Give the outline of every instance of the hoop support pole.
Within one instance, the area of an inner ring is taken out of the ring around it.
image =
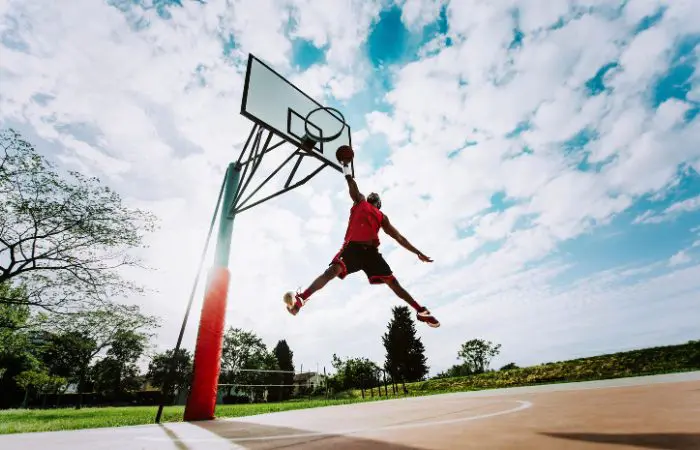
[[[235,214],[229,214],[228,207],[221,207],[220,218],[214,265],[210,271],[204,299],[196,344],[193,367],[192,386],[184,412],[184,421],[214,420],[224,331],[226,306],[230,277],[230,272],[228,267],[233,225]],[[223,201],[223,206],[230,205],[238,188],[240,178],[241,166],[237,163],[231,163],[227,169]]]

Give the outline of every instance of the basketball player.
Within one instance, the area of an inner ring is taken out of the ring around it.
[[[356,183],[352,176],[348,165],[344,162],[343,171],[348,184],[350,196],[353,202],[343,246],[324,272],[314,280],[304,292],[287,292],[284,296],[288,311],[295,316],[312,294],[321,289],[330,281],[337,277],[342,280],[349,274],[363,270],[367,276],[370,284],[387,284],[397,296],[405,301],[416,310],[418,320],[434,328],[439,327],[440,323],[426,308],[418,304],[412,297],[399,283],[393,274],[391,269],[378,250],[379,244],[378,232],[380,228],[405,248],[415,254],[422,262],[433,262],[433,260],[412,246],[405,237],[401,235],[391,223],[386,215],[381,212],[381,199],[377,193],[370,193],[367,198],[360,193]]]

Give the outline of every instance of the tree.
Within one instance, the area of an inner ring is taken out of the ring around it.
[[[79,382],[80,372],[83,362],[94,349],[96,345],[95,341],[80,331],[71,330],[56,333],[42,332],[42,344],[38,349],[37,353],[43,364],[49,371],[52,374],[64,377],[69,381],[75,383]]]
[[[16,384],[26,391],[22,406],[23,408],[27,408],[30,398],[30,393],[31,387],[35,389],[38,394],[44,394],[57,391],[62,386],[66,383],[65,379],[61,377],[51,375],[44,370],[26,370],[15,376]]]
[[[22,286],[14,288],[10,282],[0,283],[0,299],[3,298],[13,300],[8,302],[0,302],[0,351],[5,345],[9,345],[9,341],[13,339],[17,335],[16,331],[27,328],[31,326],[30,321],[31,312],[29,306],[19,303],[26,295],[26,289]]]
[[[169,376],[171,376],[171,390],[165,394],[170,397],[174,394],[175,390],[180,391],[185,390],[189,388],[192,374],[193,360],[192,354],[188,350],[180,348],[176,355],[173,349],[155,355],[150,362],[146,377],[154,387],[163,389]],[[173,355],[175,355],[175,370],[171,375],[170,371],[173,363]]]
[[[20,304],[6,303],[0,303],[0,355],[12,353],[22,349],[26,345],[24,337],[27,335],[24,332],[30,327],[30,320],[31,312],[29,306]],[[0,296],[7,298],[21,298],[24,294],[22,288],[13,288],[9,283],[0,283]]]
[[[221,365],[221,379],[223,384],[248,385],[256,385],[275,384],[275,374],[266,370],[280,370],[275,355],[269,351],[263,341],[255,333],[237,328],[230,327],[224,334]],[[261,386],[250,386],[251,390],[245,390],[251,393],[255,399],[261,399],[265,393],[265,388]]]
[[[12,281],[25,286],[26,290],[21,297],[0,293],[0,303],[28,305],[51,311],[73,311],[96,306],[119,296],[143,291],[140,287],[122,277],[118,271],[124,267],[140,267],[140,261],[129,254],[130,250],[142,247],[144,233],[154,230],[154,217],[149,213],[124,206],[119,195],[107,187],[100,185],[98,178],[88,178],[76,172],[70,172],[64,177],[13,129],[0,131],[0,285]]]
[[[428,373],[427,359],[424,354],[425,349],[421,339],[416,336],[416,329],[407,306],[397,306],[392,309],[393,316],[387,327],[387,332],[383,335],[382,339],[386,352],[384,367],[393,380],[407,382],[423,380]]]
[[[520,368],[513,362],[512,362],[503,366],[498,370],[501,371],[505,371],[517,369]]]
[[[267,348],[263,341],[255,333],[237,328],[230,327],[224,334],[222,353],[222,371],[235,372],[241,369],[257,369],[256,364],[262,360],[267,352]]]
[[[279,368],[281,370],[294,372],[295,370],[293,362],[293,353],[285,340],[279,340],[273,351]],[[284,387],[277,390],[279,400],[281,401],[291,399],[292,391],[292,387],[294,380],[294,373],[283,373],[280,377],[276,377],[279,382],[278,384],[284,384]]]
[[[156,318],[141,313],[139,307],[135,305],[130,306],[113,303],[103,304],[100,309],[83,311],[76,313],[53,315],[51,323],[52,331],[64,333],[71,333],[76,336],[77,352],[78,389],[82,393],[85,388],[90,364],[95,356],[116,343],[119,349],[117,340],[129,333],[134,333],[138,332],[147,338],[151,336],[150,330],[158,326],[158,322]],[[132,355],[133,348],[128,347],[117,351],[123,356]],[[77,407],[81,407],[82,395],[80,395]]]
[[[95,383],[95,389],[99,392],[109,395],[116,400],[122,398],[124,393],[138,389],[139,385],[139,371],[136,363],[143,353],[147,344],[148,336],[143,333],[127,329],[119,329],[115,334],[110,347],[106,353],[106,357],[96,363],[93,369],[93,379]]]
[[[101,394],[106,401],[111,402],[118,401],[121,382],[121,369],[118,362],[114,358],[106,357],[97,360],[89,369],[88,377],[91,383],[92,391]]]
[[[473,373],[483,373],[488,369],[491,359],[500,353],[501,344],[495,344],[490,341],[486,341],[482,339],[473,339],[464,343],[463,343],[458,353],[458,357],[463,360],[463,364]]]
[[[364,357],[348,358],[344,360],[334,354],[332,358],[332,364],[336,372],[329,383],[335,390],[362,389],[378,386],[380,379],[379,375],[380,369],[378,365],[372,361]]]
[[[41,363],[35,355],[36,351],[35,344],[30,338],[32,329],[30,308],[26,305],[10,303],[0,303],[0,393],[0,408],[16,407],[21,403],[26,390],[18,385],[15,377],[22,372],[40,369]],[[10,283],[0,283],[0,296],[10,297],[23,295],[21,288],[13,288]]]
[[[471,375],[474,373],[469,367],[463,364],[458,364],[451,367],[445,371],[437,374],[434,379],[459,377]]]

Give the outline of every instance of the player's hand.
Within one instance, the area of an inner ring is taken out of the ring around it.
[[[418,253],[418,257],[421,261],[426,262],[433,262],[433,260],[429,257],[425,255],[422,253]]]

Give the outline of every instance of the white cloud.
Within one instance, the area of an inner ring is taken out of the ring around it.
[[[672,256],[669,260],[669,264],[672,268],[673,267],[686,264],[692,261],[692,258],[684,251],[680,251]]]
[[[381,8],[381,2],[377,1],[350,0],[341,2],[319,2],[308,0],[291,0],[292,14],[297,23],[290,37],[301,38],[309,40],[317,47],[322,48],[327,46],[326,59],[331,66],[337,69],[360,69],[356,66],[362,46],[366,40],[369,29]]]
[[[289,80],[309,95],[321,103],[330,98],[334,98],[340,101],[347,100],[357,93],[362,86],[362,80],[357,76],[337,71],[330,66],[326,65],[314,65],[302,73],[290,76]]]
[[[689,91],[687,95],[687,99],[692,101],[699,102],[700,102],[700,80],[698,76],[696,76],[694,81],[693,84],[693,88]]]
[[[374,111],[366,115],[368,130],[375,134],[384,134],[387,138],[389,144],[394,145],[403,143],[408,138],[408,134],[402,124],[393,120],[385,113]]]
[[[444,0],[405,0],[401,2],[396,2],[402,7],[401,15],[403,24],[410,30],[419,31],[424,26],[429,24],[437,20],[441,10],[447,2]]]
[[[257,54],[276,66],[284,66],[288,64],[291,44],[284,34],[284,30],[288,22],[288,13],[285,6],[287,2],[280,0],[264,0],[252,2],[241,0],[213,2],[210,10],[212,18],[218,16],[220,20],[218,26],[225,30],[232,32],[239,46],[254,54]],[[191,7],[194,11],[199,12],[199,6],[195,3]]]
[[[660,223],[672,220],[678,217],[682,213],[695,211],[700,209],[700,196],[696,196],[682,201],[677,202],[671,205],[658,214],[656,214],[652,211],[646,211],[634,219],[634,223]]]
[[[693,211],[700,209],[700,195],[692,198],[676,203],[668,207],[664,212],[667,213],[688,212]]]

